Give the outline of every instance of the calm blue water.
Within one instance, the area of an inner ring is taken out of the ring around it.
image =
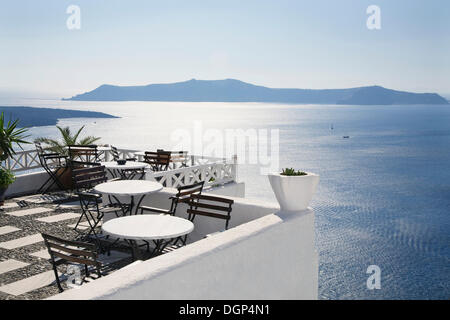
[[[172,146],[171,136],[176,129],[192,130],[195,121],[201,121],[203,129],[214,128],[221,130],[229,128],[280,129],[280,165],[298,168],[320,174],[321,180],[313,205],[316,212],[316,227],[317,245],[320,257],[320,297],[324,299],[450,299],[450,106],[303,106],[264,104],[126,102],[115,103],[42,101],[24,101],[9,104],[49,107],[59,107],[108,112],[123,117],[119,119],[90,120],[78,119],[62,120],[59,124],[77,127],[85,123],[88,134],[101,136],[104,143],[113,143],[120,147],[141,149]],[[257,165],[241,165],[239,171],[239,178],[246,182],[246,196],[275,201],[266,176],[261,176]],[[366,268],[373,263],[381,268],[381,290],[368,290]],[[33,135],[57,135],[54,127],[32,128]],[[349,135],[350,139],[343,139],[343,135]]]

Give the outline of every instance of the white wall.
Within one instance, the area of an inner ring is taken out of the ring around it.
[[[317,299],[318,289],[318,258],[314,243],[314,213],[311,209],[300,212],[268,214],[258,219],[245,223],[221,233],[195,242],[174,251],[115,272],[94,282],[83,285],[80,289],[67,291],[50,299]]]
[[[49,177],[48,173],[44,171],[31,173],[25,174],[20,174],[16,175],[16,181],[10,185],[6,192],[5,197],[11,197],[30,194],[35,193]],[[242,182],[238,183],[232,182],[226,184],[222,186],[215,187],[206,191],[208,192],[220,195],[230,196],[237,197],[245,197],[245,183]],[[56,186],[52,187],[55,191]],[[111,178],[109,174],[107,175]]]
[[[49,177],[48,173],[44,171],[38,172],[20,175],[16,175],[16,181],[8,187],[5,196],[7,197],[11,197],[35,193]]]
[[[245,197],[245,183],[243,182],[232,182],[219,186],[210,188],[212,189],[208,189],[204,192],[220,195],[234,197],[246,198]]]

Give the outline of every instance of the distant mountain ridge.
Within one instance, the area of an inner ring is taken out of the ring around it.
[[[15,106],[0,106],[0,113],[4,111],[5,120],[19,120],[18,126],[23,127],[45,126],[52,125],[56,125],[59,119],[70,118],[117,118],[117,117],[105,113],[88,111],[75,110],[31,107]]]
[[[285,103],[314,104],[335,104],[368,105],[417,104],[449,104],[447,100],[435,93],[416,93],[392,90],[379,86],[373,86],[344,89],[311,89],[271,88],[259,86],[233,79],[217,80],[198,80],[192,79],[187,81],[167,84],[153,84],[142,86],[125,86],[103,85],[89,92],[83,93],[64,100],[93,101],[172,101],[195,102],[262,102]]]

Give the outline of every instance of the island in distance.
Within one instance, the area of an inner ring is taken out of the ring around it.
[[[188,81],[166,84],[153,84],[141,86],[127,86],[103,85],[89,92],[83,93],[64,100],[93,101],[171,101],[194,102],[261,102],[284,103],[313,104],[376,105],[427,104],[449,104],[447,100],[435,93],[416,93],[392,90],[379,86],[373,86],[344,89],[288,89],[259,86],[233,79],[217,80],[197,80],[193,79]]]
[[[73,110],[62,109],[29,107],[17,106],[0,106],[0,113],[3,112],[6,121],[11,120],[13,121],[19,119],[18,126],[23,127],[45,126],[57,124],[58,119],[71,118],[118,118],[115,116],[100,112]]]

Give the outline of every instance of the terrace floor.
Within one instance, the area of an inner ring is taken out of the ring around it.
[[[59,293],[47,250],[40,234],[42,232],[54,235],[63,238],[74,240],[79,235],[73,228],[81,213],[78,200],[69,194],[61,193],[57,193],[49,195],[34,195],[6,200],[4,206],[0,208],[0,299],[42,299]],[[118,246],[113,249],[110,256],[100,254],[99,259],[103,266],[103,275],[108,274],[132,262],[129,248]],[[63,265],[58,268],[61,280],[67,279],[67,266]],[[62,281],[62,285],[65,290],[69,288],[66,281]]]

